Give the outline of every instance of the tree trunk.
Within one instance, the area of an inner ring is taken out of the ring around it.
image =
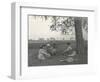
[[[78,55],[77,56],[78,58],[80,63],[84,63],[84,43],[82,31],[82,18],[80,17],[75,17],[74,19],[75,23],[75,27],[76,39],[76,50]]]

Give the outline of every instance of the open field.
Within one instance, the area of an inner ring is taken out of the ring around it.
[[[46,43],[43,41],[44,42],[40,41],[32,41],[28,43],[28,66],[41,66],[56,65],[63,65],[78,64],[87,64],[87,57],[88,59],[87,54],[87,43],[85,40],[84,44],[85,46],[84,50],[85,48],[85,53],[83,57],[81,59],[81,57],[77,55],[74,57],[75,61],[68,63],[70,62],[61,62],[60,60],[68,58],[66,56],[62,55],[62,53],[64,50],[64,48],[65,50],[67,45],[65,45],[69,42],[70,42],[73,49],[76,50],[76,42],[74,41],[55,41],[56,45],[57,53],[56,55],[49,58],[43,61],[38,60],[38,58],[37,57],[40,45]]]

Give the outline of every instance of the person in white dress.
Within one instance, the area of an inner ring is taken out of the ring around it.
[[[42,45],[39,50],[38,55],[38,59],[41,60],[45,60],[45,59],[50,57],[50,55],[51,54],[47,53],[47,50],[46,45]]]

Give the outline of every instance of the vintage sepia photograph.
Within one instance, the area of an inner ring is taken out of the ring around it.
[[[88,17],[83,17],[65,16],[56,16],[38,15],[28,15],[28,65],[29,67],[36,66],[46,66],[63,65],[71,65],[84,64],[88,64]]]

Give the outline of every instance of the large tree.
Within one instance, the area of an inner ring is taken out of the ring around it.
[[[82,63],[84,61],[82,61],[83,59],[84,54],[85,56],[84,51],[85,53],[84,48],[84,42],[82,32],[82,18],[80,17],[75,17],[74,19],[75,23],[75,27],[76,39],[76,45],[77,49],[76,47],[77,51],[78,57],[82,59],[81,60],[82,62],[79,63]]]
[[[88,31],[87,23],[88,25],[87,20],[88,22],[87,17],[60,17],[62,18],[58,17],[59,18],[55,17],[54,16],[53,24],[51,26],[51,30],[56,31],[59,27],[62,34],[70,34],[70,33],[74,27],[75,29],[76,43],[76,50],[78,55],[77,56],[79,59],[80,63],[84,63],[84,59],[86,52],[85,54],[85,49],[83,36],[82,29],[86,29],[85,30],[87,33]],[[64,19],[60,22],[57,21],[61,20],[62,19],[60,18]]]

